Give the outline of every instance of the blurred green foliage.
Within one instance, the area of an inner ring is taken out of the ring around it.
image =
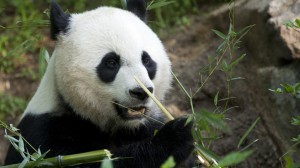
[[[22,111],[26,106],[26,101],[23,99],[19,97],[9,95],[1,94],[0,92],[0,121],[4,116],[4,115],[17,113],[18,112]]]
[[[24,69],[28,69],[28,60],[34,60],[33,64],[37,63],[37,54],[41,47],[47,43],[47,38],[49,21],[47,16],[50,0],[45,1],[33,0],[4,0],[0,2],[0,35],[0,72],[5,73],[16,73],[32,71],[33,70],[21,70]],[[162,28],[166,28],[170,26],[188,24],[189,22],[187,15],[192,13],[197,12],[197,4],[196,0],[180,0],[166,6],[155,8],[149,12],[149,23],[156,31]],[[103,5],[121,7],[121,3],[120,0],[77,0],[69,1],[57,0],[63,9],[71,13],[75,13],[96,8],[97,7]],[[25,74],[25,76],[33,78],[39,75]],[[155,0],[153,1],[149,1],[148,4],[158,2],[163,0]],[[31,66],[30,69],[35,68]]]

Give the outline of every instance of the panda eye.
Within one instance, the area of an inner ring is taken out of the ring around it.
[[[106,65],[110,68],[114,68],[118,66],[118,64],[117,60],[113,59],[110,59],[106,61]]]
[[[148,65],[150,62],[150,58],[148,57],[144,57],[142,58],[142,62],[144,65]]]
[[[141,60],[146,69],[151,80],[154,79],[157,69],[157,65],[155,61],[151,59],[150,55],[145,51],[143,51]]]
[[[108,83],[113,82],[118,72],[121,67],[121,61],[120,56],[113,52],[111,52],[106,54],[105,54],[102,59],[100,63],[96,68],[96,72],[99,78],[104,82]]]

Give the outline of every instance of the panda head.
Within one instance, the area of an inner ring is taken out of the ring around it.
[[[127,0],[127,10],[110,7],[100,7],[94,10],[78,14],[65,14],[55,2],[52,2],[50,11],[51,31],[51,37],[57,42],[53,56],[54,62],[53,70],[57,92],[68,105],[79,115],[86,119],[90,120],[104,130],[108,130],[122,128],[134,129],[151,120],[157,120],[163,116],[155,104],[140,87],[133,78],[137,76],[150,91],[153,92],[157,99],[163,100],[166,93],[170,86],[171,80],[170,61],[161,42],[155,33],[145,24],[146,12],[145,4],[144,0]]]

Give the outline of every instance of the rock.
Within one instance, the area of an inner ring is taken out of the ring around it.
[[[291,52],[292,54],[292,58],[296,59],[300,59],[300,30],[295,29],[291,28],[288,28],[283,24],[287,21],[293,21],[300,18],[300,1],[298,0],[274,0],[270,3],[268,13],[269,13],[271,17],[269,20],[279,32],[280,36]]]

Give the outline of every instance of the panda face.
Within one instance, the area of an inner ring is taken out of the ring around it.
[[[170,86],[171,79],[170,66],[170,62],[162,44],[156,35],[145,23],[132,13],[124,10],[108,7],[102,7],[80,14],[72,14],[69,19],[69,24],[66,33],[61,33],[57,38],[56,46],[52,59],[55,59],[54,67],[56,84],[59,93],[68,104],[74,109],[76,113],[98,125],[102,130],[107,130],[121,127],[134,128],[152,119],[156,119],[161,117],[161,113],[151,99],[147,96],[136,82],[133,77],[137,76],[149,90],[153,92],[157,99],[163,100],[166,92]]]

